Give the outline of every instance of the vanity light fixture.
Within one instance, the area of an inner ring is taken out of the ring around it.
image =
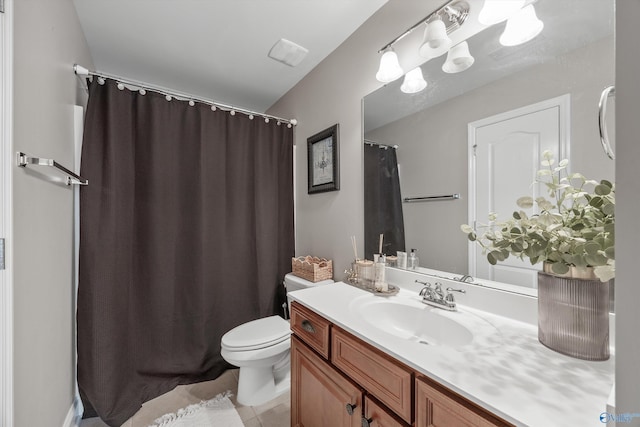
[[[380,49],[377,53],[383,53],[380,63],[379,69],[376,75],[377,80],[384,83],[388,83],[395,80],[404,74],[398,62],[397,55],[392,51],[392,46],[422,25],[426,24],[425,39],[420,50],[422,55],[430,58],[444,54],[449,48],[451,43],[448,34],[457,29],[464,23],[469,13],[469,4],[464,0],[452,0],[434,12],[425,17]]]
[[[503,46],[515,46],[526,42],[534,38],[542,31],[544,24],[537,16],[533,4],[529,4],[514,15],[508,19],[505,29],[499,40]]]
[[[419,92],[423,90],[427,87],[427,83],[424,78],[421,68],[418,66],[406,74],[403,83],[400,88],[402,92],[411,94]]]
[[[397,54],[393,50],[389,48],[382,56],[380,62],[379,70],[376,74],[376,79],[383,83],[388,83],[396,80],[401,77],[404,73],[402,69],[399,64]]]
[[[452,0],[420,21],[380,49],[377,53],[383,53],[378,71],[376,75],[377,80],[384,83],[389,83],[401,77],[403,73],[396,54],[392,49],[393,45],[405,37],[422,24],[426,25],[423,40],[419,48],[420,55],[425,58],[432,59],[448,52],[447,59],[441,69],[447,73],[457,73],[468,69],[475,61],[469,50],[468,43],[464,40],[451,48],[452,41],[449,34],[461,27],[469,16],[470,8],[469,3],[464,0]],[[484,5],[478,16],[478,21],[482,24],[489,26],[507,20],[504,32],[500,38],[500,43],[505,46],[515,46],[526,42],[537,36],[542,30],[544,26],[543,22],[537,18],[533,4],[538,0],[484,0]],[[415,93],[424,89],[427,84],[422,75],[422,70],[418,67],[406,74],[401,90],[406,93]]]
[[[525,4],[525,0],[485,0],[483,8],[479,13],[478,20],[481,24],[489,26],[506,20],[520,10]]]
[[[474,57],[470,54],[467,41],[463,41],[449,50],[446,61],[442,66],[442,70],[447,73],[457,73],[468,69],[475,61]]]

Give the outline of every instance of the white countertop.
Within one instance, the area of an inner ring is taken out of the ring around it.
[[[529,324],[459,305],[460,312],[464,315],[477,318],[482,325],[487,323],[495,327],[491,336],[482,336],[482,332],[474,332],[477,336],[473,343],[457,349],[445,346],[425,345],[395,336],[372,325],[356,312],[353,305],[381,299],[421,299],[415,292],[402,289],[397,296],[380,297],[342,282],[288,293],[290,298],[311,309],[337,325],[423,374],[433,379],[515,425],[532,426],[561,426],[566,427],[601,426],[599,415],[606,410],[606,404],[613,385],[614,371],[613,357],[605,362],[589,362],[562,355],[543,346],[537,339],[537,328]]]

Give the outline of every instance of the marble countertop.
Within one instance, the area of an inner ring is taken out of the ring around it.
[[[338,283],[291,292],[289,297],[316,312],[335,324],[421,373],[431,378],[506,420],[521,426],[601,426],[600,414],[606,411],[606,404],[613,385],[614,373],[613,357],[605,362],[588,362],[559,354],[540,344],[537,338],[537,328],[532,325],[460,305],[458,310],[467,318],[476,319],[478,325],[485,325],[474,330],[474,341],[470,344],[455,348],[444,345],[426,345],[397,336],[374,325],[358,312],[358,306],[382,299],[413,304],[421,300],[415,292],[403,289],[396,296],[380,297],[344,283]]]

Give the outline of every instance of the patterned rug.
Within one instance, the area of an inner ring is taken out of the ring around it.
[[[239,416],[233,404],[230,400],[231,393],[228,391],[218,395],[212,399],[195,404],[179,410],[174,413],[166,414],[156,420],[150,427],[243,427],[244,425]]]

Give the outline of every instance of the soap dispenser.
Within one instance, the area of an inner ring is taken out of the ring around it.
[[[408,269],[414,270],[418,267],[419,263],[419,261],[417,255],[417,250],[415,249],[411,249],[411,251],[409,255],[407,265]]]

